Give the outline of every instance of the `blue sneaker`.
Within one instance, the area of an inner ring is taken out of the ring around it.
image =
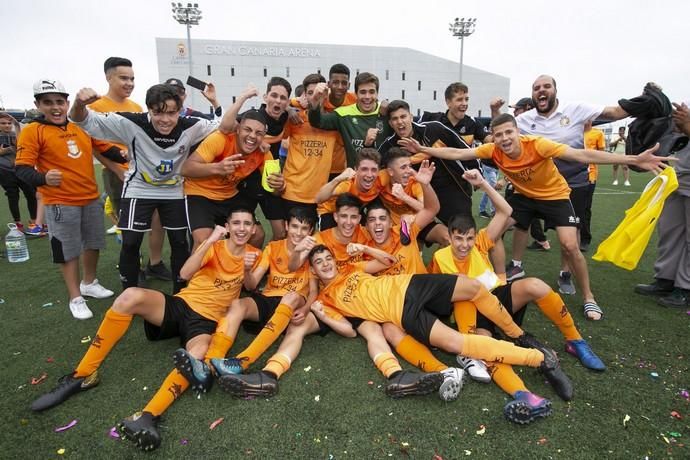
[[[242,366],[242,363],[246,358],[241,359],[237,358],[228,358],[224,359],[216,358],[212,358],[210,362],[218,378],[224,375],[235,375],[242,374],[244,370]]]
[[[205,393],[211,388],[213,380],[210,369],[204,361],[195,358],[184,349],[180,348],[173,353],[173,359],[176,369],[189,381],[191,389],[199,393]]]
[[[29,224],[28,228],[23,231],[26,236],[36,237],[38,238],[46,236],[47,234],[48,233],[44,232],[42,226],[40,226],[36,224]]]
[[[552,413],[551,404],[549,400],[527,391],[517,391],[514,396],[514,400],[507,403],[504,407],[504,416],[510,421],[519,424],[527,424],[532,422],[538,418],[543,418],[548,416]]]
[[[588,343],[584,340],[580,339],[581,340],[575,340],[567,341],[565,345],[565,350],[570,354],[575,356],[579,359],[583,366],[589,369],[597,371],[604,371],[606,367],[602,360],[594,353]]]

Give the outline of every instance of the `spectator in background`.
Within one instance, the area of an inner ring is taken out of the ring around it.
[[[592,203],[598,175],[598,167],[595,163],[588,166],[588,175],[589,185],[588,185],[584,211],[580,227],[580,252],[587,252],[592,239],[591,230]],[[606,151],[606,144],[603,131],[592,127],[592,121],[587,121],[584,125],[584,144],[586,149]]]
[[[626,140],[625,127],[621,126],[618,130],[618,134],[609,145],[611,152],[617,154],[625,154],[626,146]],[[626,165],[620,165],[621,169],[623,170],[624,182],[624,186],[631,186],[629,179],[630,174],[629,169]],[[613,165],[613,181],[612,185],[617,186],[618,184],[618,175],[619,165]]]
[[[211,120],[217,117],[222,117],[223,113],[222,107],[218,101],[214,84],[210,82],[206,82],[206,87],[201,93],[211,104],[213,108],[213,113],[204,113],[193,109],[184,105],[187,95],[185,86],[182,81],[176,78],[170,78],[165,81],[165,84],[174,86],[183,103],[183,108],[180,113],[180,116],[188,116],[199,117]]]

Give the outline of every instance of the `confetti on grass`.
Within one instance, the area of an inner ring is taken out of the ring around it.
[[[34,377],[32,377],[31,382],[32,385],[36,385],[40,384],[44,381],[45,381],[47,377],[47,373],[43,372],[38,378]]]
[[[42,308],[46,308],[51,307],[54,305],[53,302],[47,302],[42,305]]]
[[[631,419],[631,417],[627,414],[626,414],[623,420],[623,424],[624,428],[627,428],[627,424]]]
[[[81,339],[81,343],[83,344],[91,342],[92,340],[91,336],[86,336]]]
[[[221,417],[214,421],[210,424],[209,429],[212,430],[214,429],[224,421],[224,417]]]
[[[66,425],[60,427],[56,427],[54,430],[54,432],[61,432],[66,431],[72,428],[77,425],[78,421],[79,420],[75,419]]]
[[[476,434],[482,436],[480,435],[484,435],[486,431],[486,428],[484,424],[480,425],[480,429],[476,431]]]
[[[60,455],[61,455],[65,454],[66,450],[65,448],[61,448],[57,450],[57,454]]]

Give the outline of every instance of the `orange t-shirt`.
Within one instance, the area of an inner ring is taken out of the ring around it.
[[[552,159],[560,156],[568,149],[567,145],[554,142],[542,137],[520,135],[519,139],[521,146],[520,158],[512,159],[507,156],[493,143],[484,144],[476,149],[476,156],[483,159],[491,159],[510,180],[514,187],[516,192],[533,199],[544,200],[552,200],[569,199],[570,189],[566,181],[559,172]]]
[[[220,201],[231,198],[238,193],[237,184],[257,169],[261,169],[265,161],[273,159],[271,152],[263,153],[258,149],[243,157],[244,163],[238,166],[232,174],[222,176],[216,175],[203,178],[185,178],[184,186],[185,194],[202,196],[211,200]],[[236,133],[226,134],[216,131],[208,136],[198,147],[195,152],[207,163],[218,163],[227,157],[237,153]]]
[[[364,257],[360,254],[352,257],[347,253],[347,243],[342,243],[338,241],[336,233],[337,226],[315,234],[315,238],[318,244],[322,244],[328,248],[331,252],[336,261],[336,264],[339,269],[346,265],[362,261]],[[350,242],[353,243],[367,244],[368,240],[368,234],[363,230],[361,226],[357,226]]]
[[[368,242],[367,245],[383,250],[394,256],[398,261],[386,270],[376,273],[376,276],[385,275],[412,274],[425,274],[427,271],[421,256],[417,240],[420,230],[416,223],[409,227],[411,242],[406,246],[402,245],[400,241],[400,226],[396,225],[391,228],[390,236],[387,242],[382,245],[377,245],[372,237]]]
[[[342,138],[339,133],[335,131],[337,135],[332,157],[332,163],[330,173],[333,174],[340,174],[346,167],[346,156],[344,144]],[[348,91],[345,96],[343,104],[340,106],[346,106],[354,104],[357,102],[356,94]],[[336,108],[327,97],[323,104],[324,111],[332,113]]]
[[[120,112],[144,112],[140,105],[129,99],[125,99],[123,102],[119,103],[111,99],[107,96],[102,96],[101,98],[88,106],[88,108],[99,113]],[[121,169],[128,170],[128,163],[116,163]],[[128,149],[126,145],[120,144],[115,144],[122,150]]]
[[[584,133],[584,145],[586,149],[605,151],[606,147],[605,137],[603,131],[593,128]],[[590,183],[595,183],[598,177],[598,164],[588,164],[588,179]]]
[[[400,225],[400,217],[405,214],[415,215],[417,211],[410,207],[407,203],[396,197],[392,192],[392,184],[390,181],[390,176],[386,173],[389,179],[385,182],[385,187],[381,190],[380,195],[384,204],[389,210],[391,215],[391,219],[394,225]],[[424,203],[424,196],[422,186],[415,179],[410,178],[407,185],[403,188],[406,194]]]
[[[304,203],[315,203],[315,198],[318,191],[328,180],[336,138],[340,137],[337,131],[330,131],[314,128],[309,123],[306,111],[302,110],[298,113],[304,122],[300,124],[286,123],[283,136],[290,139],[287,158],[283,171],[286,184],[286,189],[282,196],[288,200]]]
[[[45,185],[37,188],[41,193],[44,204],[58,204],[78,206],[86,205],[99,197],[98,188],[95,177],[92,151],[93,147],[102,152],[112,148],[114,144],[92,138],[78,126],[70,122],[65,126],[58,126],[37,122],[33,122],[21,130],[17,142],[16,164],[34,167],[43,175],[53,168],[62,171],[62,180],[60,185],[56,187]]]
[[[335,212],[335,204],[337,196],[343,193],[350,193],[355,196],[365,205],[375,199],[385,189],[386,185],[389,181],[389,177],[388,173],[384,171],[380,171],[371,188],[365,192],[361,191],[356,182],[356,177],[344,181],[338,184],[334,190],[333,195],[330,199],[325,201],[317,206],[317,213],[320,215]]]
[[[219,240],[209,247],[202,260],[201,267],[189,282],[187,286],[174,296],[182,298],[194,311],[207,318],[216,321],[224,317],[232,301],[238,298],[244,281],[244,254],[235,256],[229,252],[226,240]],[[245,248],[245,253],[253,252],[260,256],[260,250],[248,245]],[[259,257],[257,257],[257,261],[252,269],[257,268]]]
[[[290,292],[296,292],[306,298],[309,292],[309,283],[310,277],[309,262],[305,261],[303,265],[297,270],[292,272],[288,269],[289,255],[287,244],[287,239],[269,242],[264,249],[260,260],[258,266],[268,270],[267,283],[262,293],[266,296],[272,296],[281,297]]]
[[[360,270],[362,264],[357,264],[343,269],[329,284],[322,289],[317,298],[321,301],[328,316],[339,319],[339,315],[364,319],[380,323],[391,322],[401,327],[403,307],[406,291],[413,275],[409,274],[390,276],[383,276],[375,277]]]

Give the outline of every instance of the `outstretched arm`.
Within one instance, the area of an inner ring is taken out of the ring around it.
[[[455,160],[470,160],[478,158],[476,154],[476,149],[459,149],[446,147],[440,148],[435,148],[423,146],[414,138],[403,138],[398,141],[398,145],[413,154],[422,153],[442,159]]]
[[[228,109],[224,114],[220,125],[218,129],[226,135],[235,131],[237,124],[237,117],[242,106],[247,100],[258,95],[258,90],[251,82],[246,88],[236,99],[236,100]]]
[[[478,170],[474,169],[465,171],[462,177],[472,185],[479,188],[487,194],[495,208],[495,214],[487,227],[487,233],[490,239],[495,242],[501,238],[504,229],[512,213],[512,208],[500,193],[497,192],[482,176]]]
[[[586,164],[592,163],[599,164],[614,164],[633,165],[638,167],[658,174],[667,166],[662,162],[677,160],[672,157],[666,158],[653,155],[660,148],[658,143],[653,147],[646,150],[638,155],[611,155],[604,152],[593,150],[567,148],[560,157],[565,160],[574,161]]]

